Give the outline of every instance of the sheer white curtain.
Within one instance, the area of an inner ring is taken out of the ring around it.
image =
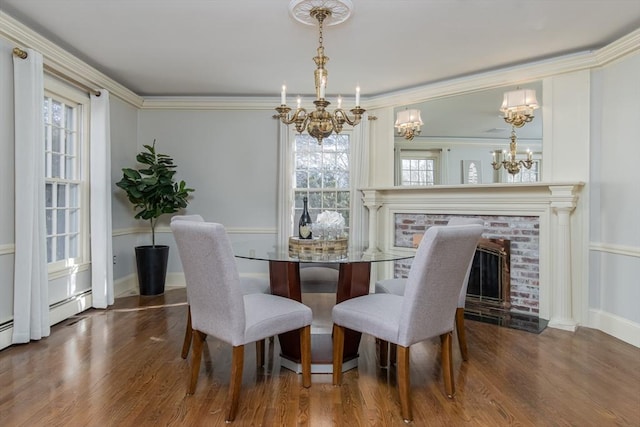
[[[290,207],[292,202],[293,174],[293,149],[291,145],[290,131],[289,128],[278,120],[278,175],[277,210],[277,231],[278,245],[282,247],[287,247],[288,243],[288,239],[291,234],[293,228]]]
[[[370,124],[367,113],[365,113],[360,124],[354,128],[351,144],[351,218],[350,245],[357,247],[365,247],[368,240],[368,212],[363,203],[362,194],[358,189],[369,187],[369,146]]]
[[[112,254],[111,173],[109,94],[107,90],[100,90],[100,96],[91,94],[91,128],[90,167],[91,175],[90,179],[91,243],[91,275],[93,308],[104,308],[114,303],[114,296]]]
[[[48,281],[46,249],[45,207],[44,122],[43,109],[44,91],[42,54],[26,48],[28,56],[25,60],[14,55],[15,151],[15,242],[13,343],[24,343],[48,336],[50,332],[48,297]]]

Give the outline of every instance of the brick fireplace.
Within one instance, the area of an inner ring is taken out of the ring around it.
[[[473,215],[485,221],[485,230],[482,237],[486,239],[504,239],[510,241],[510,283],[509,302],[511,311],[535,315],[539,314],[539,218],[532,216],[517,216]],[[412,248],[414,235],[424,233],[428,227],[435,225],[446,225],[453,215],[439,214],[396,213],[394,221],[395,227],[395,235],[394,246]],[[396,262],[394,269],[394,277],[406,277],[411,261]]]
[[[386,187],[361,189],[363,205],[368,213],[367,254],[374,256],[378,251],[413,254],[413,234],[424,232],[428,226],[447,223],[451,216],[478,217],[485,221],[485,238],[508,239],[511,247],[510,314],[548,320],[548,326],[575,332],[582,311],[576,314],[575,307],[585,307],[582,283],[584,278],[587,255],[581,233],[571,234],[572,227],[584,228],[583,211],[585,201],[577,197],[585,184],[580,182],[557,182],[551,183],[455,185],[422,187]],[[375,263],[372,279],[398,277],[406,273],[409,264],[380,263]]]

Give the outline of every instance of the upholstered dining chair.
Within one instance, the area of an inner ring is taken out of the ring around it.
[[[270,288],[268,279],[264,278],[248,277],[241,277],[240,279],[241,289],[243,294],[262,293],[270,293]],[[191,345],[193,333],[191,323],[191,315],[189,303],[187,301],[187,321],[181,354],[182,359],[187,358]],[[185,221],[204,222],[204,218],[198,214],[191,214],[189,215],[176,215],[171,218],[171,222],[180,220]],[[264,361],[264,350],[262,345],[257,342],[256,355],[258,359],[258,366],[262,366]]]
[[[187,221],[172,221],[171,226],[185,273],[186,285],[191,314],[194,341],[193,345],[191,373],[187,394],[194,394],[197,385],[204,342],[208,335],[232,345],[231,376],[229,390],[230,403],[226,415],[226,421],[233,421],[238,407],[244,360],[244,346],[249,343],[261,341],[268,337],[294,330],[300,330],[300,349],[302,369],[302,383],[304,387],[311,387],[311,364],[310,327],[312,320],[312,313],[310,308],[296,301],[275,295],[258,293],[245,295],[240,291],[240,280],[231,244],[222,224]]]
[[[464,312],[468,283],[471,269],[473,262],[473,256],[466,271],[456,310],[456,329],[459,347],[463,360],[467,361],[469,357],[464,323]],[[393,278],[391,279],[385,279],[377,281],[375,285],[375,293],[391,293],[397,295],[404,295],[407,278]],[[448,226],[476,224],[484,226],[484,220],[479,218],[459,217],[452,217],[448,222]],[[383,342],[379,342],[379,358],[381,365],[386,366],[387,362],[387,344]],[[390,353],[393,363],[393,358],[395,353],[392,347]]]
[[[454,325],[455,310],[466,270],[483,230],[480,225],[463,225],[459,226],[436,226],[428,229],[419,245],[408,275],[404,296],[387,293],[376,293],[350,299],[335,305],[331,314],[334,323],[333,338],[333,385],[339,385],[342,380],[343,349],[345,329],[358,331],[397,345],[397,378],[402,416],[407,423],[412,420],[410,393],[410,345],[438,336],[442,341],[441,358],[446,395],[452,398],[455,392],[451,351],[451,342]]]

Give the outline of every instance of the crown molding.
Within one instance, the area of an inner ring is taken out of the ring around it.
[[[627,35],[622,37],[596,52],[595,55],[596,60],[599,66],[603,66],[615,61],[640,50],[640,29],[638,29]]]
[[[144,98],[142,109],[158,110],[167,109],[190,110],[273,110],[275,115],[275,97],[210,97],[188,96],[150,96]]]
[[[556,75],[600,67],[640,50],[640,29],[639,29],[595,51],[587,51],[456,78],[392,92],[372,97],[363,97],[363,103],[368,110],[417,103],[430,99],[450,96],[510,85],[522,84]],[[202,110],[275,110],[276,94],[272,97],[210,97],[186,96],[142,97],[82,61],[0,10],[0,36],[22,47],[27,47],[37,50],[43,54],[45,64],[95,90],[107,89],[110,93],[137,108],[143,109]]]
[[[112,95],[117,97],[137,108],[142,108],[143,98],[139,96],[124,86],[95,69],[16,20],[0,10],[0,36],[22,48],[27,47],[42,53],[44,63],[57,71],[74,79],[83,84],[96,90],[105,89]]]

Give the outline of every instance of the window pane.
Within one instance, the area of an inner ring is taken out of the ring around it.
[[[65,241],[66,237],[65,236],[61,236],[56,238],[56,261],[65,259],[65,247],[66,249]]]
[[[58,185],[57,188],[57,201],[56,206],[59,207],[65,207],[66,205],[66,186],[64,185]]]
[[[307,177],[308,179],[308,173],[305,171],[297,171],[296,174],[296,182],[295,187],[298,188],[307,188],[308,184]]]
[[[79,207],[79,196],[80,186],[77,184],[72,184],[68,186],[69,193],[68,194],[69,199],[68,206],[71,207]]]
[[[62,105],[59,101],[53,100],[52,103],[52,122],[55,126],[60,127],[62,127]]]
[[[45,183],[45,206],[48,208],[53,206],[53,184],[49,183]]]
[[[66,129],[73,129],[75,128],[74,121],[74,109],[70,106],[65,106],[65,125]]]
[[[71,180],[75,179],[74,166],[75,162],[73,157],[69,157],[65,156],[65,169],[64,178]]]
[[[60,155],[56,154],[53,154],[52,157],[51,177],[54,178],[60,178]]]
[[[54,127],[53,129],[52,127],[52,151],[58,154],[61,150],[61,132],[59,128]]]
[[[46,248],[47,254],[47,261],[48,263],[53,262],[52,256],[53,246],[53,238],[49,237],[48,236],[46,240],[47,242],[47,250]]]
[[[52,209],[47,209],[45,214],[46,230],[47,235],[49,235],[53,234],[53,213]]]
[[[309,176],[308,187],[311,188],[321,188],[322,179],[322,175],[319,170],[310,170],[309,172]]]
[[[77,233],[79,230],[79,211],[78,209],[74,209],[69,211],[69,232],[72,233]]]
[[[69,252],[68,256],[71,258],[75,258],[79,256],[79,238],[78,234],[72,234],[69,238]]]
[[[62,234],[66,232],[65,220],[66,214],[65,216],[66,212],[64,209],[60,209],[56,210],[56,226],[57,228],[55,234]]]

